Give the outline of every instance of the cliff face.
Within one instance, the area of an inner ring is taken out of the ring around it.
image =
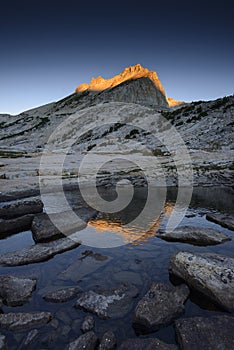
[[[127,102],[138,103],[146,105],[156,105],[164,107],[168,107],[168,103],[166,98],[164,89],[156,73],[157,72],[150,71],[146,68],[144,68],[139,64],[125,68],[123,72],[109,79],[105,79],[100,76],[91,80],[90,84],[82,84],[77,87],[76,92],[77,94],[87,91],[99,93],[98,101],[108,101]]]

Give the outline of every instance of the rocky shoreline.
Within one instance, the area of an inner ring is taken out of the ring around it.
[[[82,246],[76,232],[85,228],[90,220],[95,220],[98,213],[82,204],[80,197],[73,207],[77,214],[82,216],[83,222],[70,232],[68,237],[64,237],[52,223],[45,211],[36,189],[1,194],[0,217],[0,238],[4,239],[15,234],[19,235],[26,230],[31,230],[34,244],[19,250],[0,254],[0,265],[9,272],[0,275],[0,350],[7,349],[8,337],[15,332],[24,331],[24,336],[18,343],[19,350],[35,349],[37,345],[43,343],[41,329],[46,334],[56,338],[61,330],[64,338],[68,336],[70,329],[68,325],[59,330],[58,325],[60,321],[57,313],[37,309],[30,311],[25,307],[36,293],[49,305],[56,305],[70,303],[68,307],[70,314],[74,313],[74,328],[78,336],[74,339],[67,338],[66,350],[84,349],[96,350],[129,349],[135,350],[152,349],[180,349],[185,350],[190,349],[204,349],[213,350],[234,348],[234,338],[232,330],[234,325],[234,259],[223,255],[207,252],[196,252],[196,246],[203,247],[222,245],[232,240],[233,216],[207,212],[206,217],[216,223],[217,227],[211,229],[193,226],[182,226],[171,232],[167,232],[162,229],[156,231],[155,237],[172,245],[181,242],[186,244],[186,249],[171,256],[168,268],[168,276],[176,277],[180,280],[179,285],[153,280],[146,291],[136,273],[126,271],[117,273],[112,277],[116,280],[114,288],[82,289],[79,284],[83,277],[81,269],[90,271],[103,267],[111,261],[111,257],[90,251],[84,251],[78,261],[74,262],[58,275],[59,285],[40,291],[40,280],[36,277],[21,275],[17,272],[17,267],[40,263],[48,260],[59,254]],[[221,315],[206,317],[184,317],[185,306],[193,290],[199,292],[217,306]],[[132,327],[138,337],[126,339],[120,343],[116,334],[112,329],[113,320],[126,317],[131,317]],[[168,344],[157,337],[157,331],[173,324],[176,338],[175,344]],[[96,333],[96,322],[99,319],[106,323],[105,331]],[[75,314],[80,310],[86,312],[86,317],[75,320]],[[67,212],[56,213],[66,225]],[[221,232],[218,224],[229,229],[228,233]],[[136,267],[142,262],[136,258],[135,265]],[[187,250],[189,246],[193,247],[192,251]],[[14,312],[15,307],[21,307]]]

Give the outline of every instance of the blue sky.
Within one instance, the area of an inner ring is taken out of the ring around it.
[[[72,93],[79,84],[86,82],[99,75],[108,78],[119,73],[127,66],[139,63],[143,66],[156,71],[169,97],[184,101],[207,100],[233,94],[234,69],[233,20],[234,4],[226,0],[218,3],[209,1],[168,1],[164,4],[160,1],[145,1],[140,3],[135,1],[77,1],[69,0],[61,2],[57,1],[30,0],[1,2],[0,22],[0,113],[15,113],[62,98]]]

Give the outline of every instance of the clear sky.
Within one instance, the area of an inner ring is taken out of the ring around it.
[[[233,25],[234,2],[230,0],[214,1],[146,0],[142,1],[92,1],[66,0],[62,1],[46,0],[10,0],[1,2],[0,9],[0,113],[15,113],[62,98],[72,93],[78,85],[100,75],[107,79],[121,72],[125,67],[139,63],[143,66],[156,71],[169,97],[184,101],[207,100],[233,94],[234,76],[234,23]]]

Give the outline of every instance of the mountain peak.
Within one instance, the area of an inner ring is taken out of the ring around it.
[[[149,78],[154,84],[157,89],[160,90],[163,95],[165,95],[164,89],[157,75],[157,73],[141,66],[141,64],[137,64],[126,68],[119,74],[109,79],[105,79],[99,75],[97,78],[92,78],[90,84],[85,83],[80,85],[76,88],[76,92],[82,92],[86,90],[98,91],[102,91],[107,89],[112,88],[128,80],[134,80],[142,78]]]

